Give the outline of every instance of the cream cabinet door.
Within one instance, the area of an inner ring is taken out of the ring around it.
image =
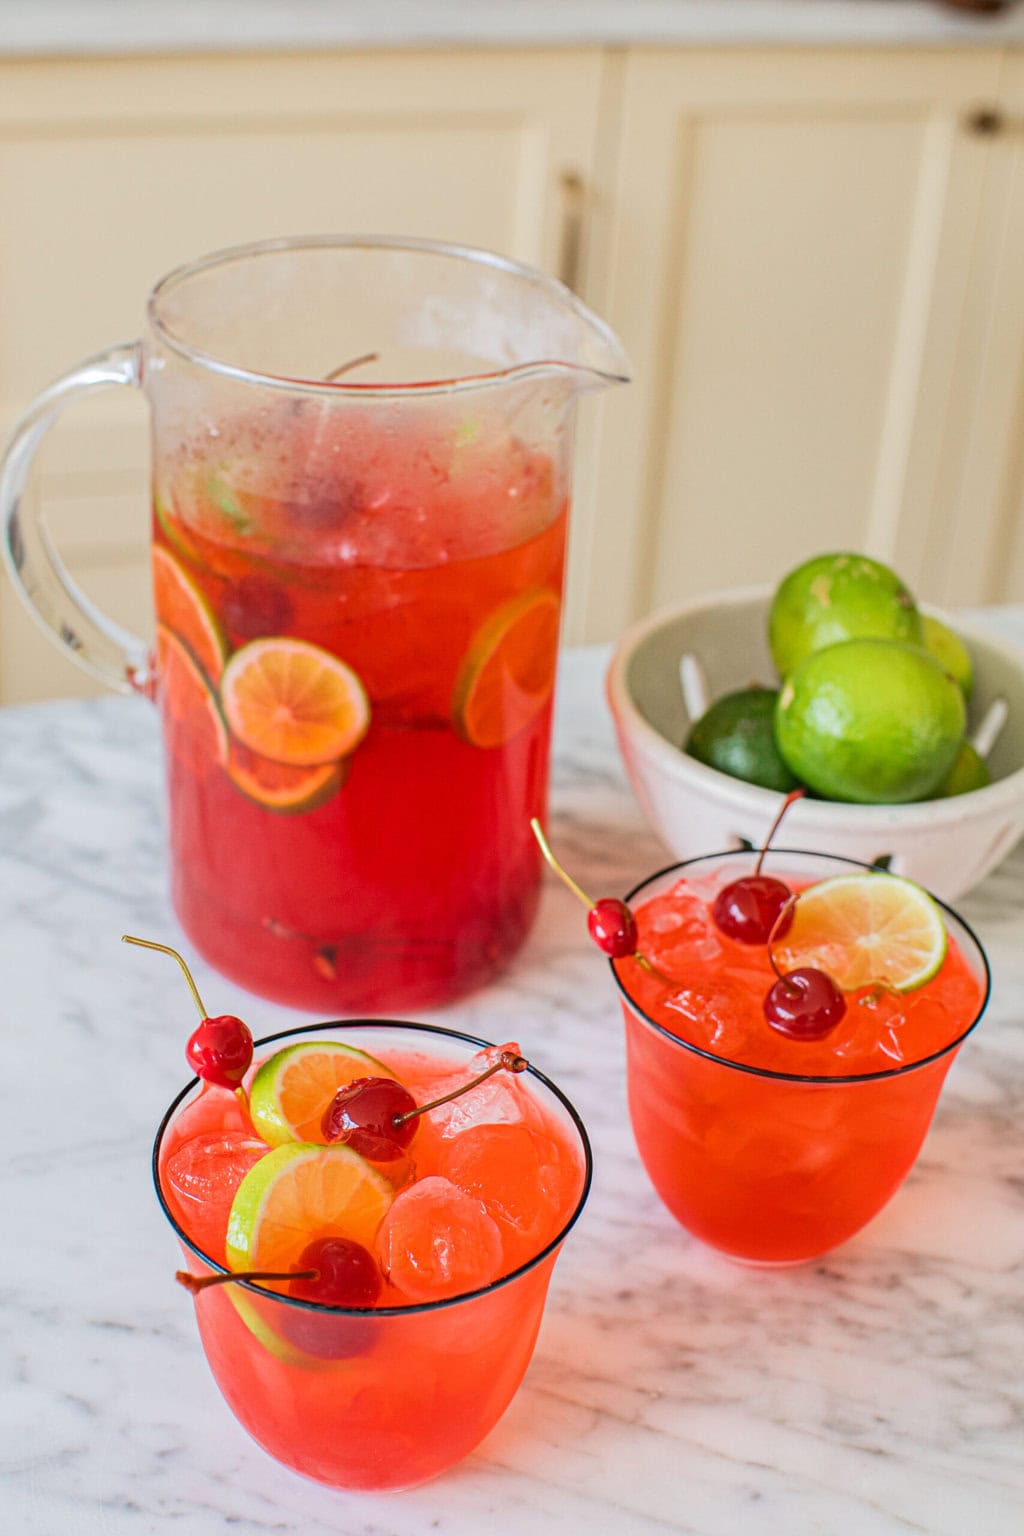
[[[1012,216],[1009,187],[1021,168],[1011,135],[972,130],[971,113],[1009,92],[1000,50],[639,52],[624,60],[621,82],[622,124],[604,308],[633,356],[638,381],[628,394],[604,407],[588,590],[579,596],[589,633],[611,637],[638,614],[692,594],[750,582],[772,582],[801,558],[833,548],[858,547],[894,563],[924,599],[947,604],[1000,597],[993,557],[1002,522],[1021,381],[1023,252],[1019,186]]]
[[[487,247],[557,272],[578,245],[574,187],[590,185],[595,167],[603,55],[583,52],[487,52],[10,63],[0,64],[0,427],[3,436],[37,390],[80,358],[140,333],[146,295],[154,280],[180,262],[225,245],[284,234],[367,232],[426,236]],[[44,498],[58,545],[77,580],[121,621],[144,630],[148,621],[145,406],[118,390],[71,409],[46,446],[31,492]],[[92,684],[31,625],[5,577],[0,593],[0,700],[94,692]]]

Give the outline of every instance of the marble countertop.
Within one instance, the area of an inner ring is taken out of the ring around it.
[[[107,699],[26,706],[0,712],[0,961],[3,978],[3,1352],[0,1403],[0,1529],[20,1535],[275,1532],[309,1536],[514,1536],[585,1532],[590,1536],[744,1536],[1020,1536],[1024,1519],[1024,1131],[1024,844],[960,905],[990,950],[995,980],[989,1013],[956,1062],[917,1167],[887,1210],[857,1239],[815,1265],[774,1272],[732,1266],[688,1238],[658,1203],[635,1157],[627,1124],[620,1024],[604,967],[587,942],[579,907],[552,879],[531,941],[499,984],[436,1017],[495,1039],[515,1036],[573,1098],[591,1128],[597,1166],[591,1202],[559,1261],[536,1354],[518,1397],[479,1451],[447,1477],[407,1495],[347,1496],[307,1483],[264,1456],[236,1424],[205,1369],[189,1300],[172,1279],[179,1255],[150,1189],[149,1148],[158,1117],[184,1077],[182,1046],[191,1011],[175,967],[130,963],[118,936],[132,930],[184,945],[166,892],[157,718],[142,701]],[[567,651],[561,673],[551,824],[556,845],[585,888],[614,894],[666,859],[626,789],[600,689],[606,651]],[[299,1016],[247,996],[197,963],[197,984],[214,1009],[243,1013],[259,1035]],[[990,615],[992,624],[1024,644],[1024,609]]]
[[[502,0],[388,0],[373,6],[362,0],[100,0],[4,0],[0,10],[0,56],[359,47],[717,44],[980,44],[1024,41],[1024,11],[1017,4],[993,16],[968,14],[934,0],[680,0]]]

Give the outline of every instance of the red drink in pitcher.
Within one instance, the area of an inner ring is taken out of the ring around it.
[[[521,942],[535,913],[539,855],[526,823],[544,813],[567,516],[565,480],[557,463],[484,421],[454,428],[428,411],[389,437],[370,415],[349,411],[338,424],[285,409],[222,431],[214,444],[187,444],[161,464],[154,524],[154,562],[161,700],[165,714],[175,907],[208,960],[265,995],[310,1008],[371,1012],[435,1004],[487,981]]]
[[[192,942],[220,969],[264,996],[321,1013],[403,1012],[444,1003],[494,977],[523,941],[538,903],[539,861],[527,824],[544,811],[577,397],[628,379],[628,364],[614,334],[557,280],[492,252],[412,239],[358,236],[271,240],[214,253],[171,272],[149,294],[145,336],[88,359],[42,394],[17,427],[1,466],[0,515],[14,583],[53,639],[98,680],[161,702],[174,904]],[[151,408],[156,644],[125,632],[76,589],[23,490],[36,444],[70,399],[107,385],[142,390]]]

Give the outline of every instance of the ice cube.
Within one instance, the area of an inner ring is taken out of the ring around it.
[[[504,1264],[500,1232],[480,1201],[465,1193],[446,1178],[433,1175],[416,1182],[396,1197],[378,1232],[378,1259],[389,1282],[413,1302],[428,1302],[484,1287],[498,1277]]]
[[[475,1126],[489,1124],[516,1124],[532,1120],[535,1115],[528,1091],[520,1081],[519,1075],[503,1069],[455,1099],[431,1111],[424,1118],[436,1134],[445,1139],[460,1135]],[[416,1096],[419,1103],[429,1102],[462,1087],[498,1061],[503,1053],[521,1054],[517,1042],[508,1042],[502,1045],[489,1047],[473,1056],[466,1066],[418,1087]]]
[[[224,1258],[224,1242],[229,1211],[238,1187],[246,1173],[270,1148],[250,1133],[233,1130],[214,1130],[199,1133],[180,1144],[167,1158],[161,1170],[161,1183],[171,1209],[188,1236],[206,1255],[221,1263]]]

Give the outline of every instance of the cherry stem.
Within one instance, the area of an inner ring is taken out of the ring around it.
[[[568,873],[555,856],[537,818],[531,818],[530,827],[545,859],[554,872],[589,911],[596,905]],[[674,981],[658,968],[639,950],[634,952],[633,957],[637,964],[665,985],[672,987],[676,985]]]
[[[307,1270],[282,1272],[257,1270],[233,1273],[220,1273],[199,1277],[186,1270],[175,1271],[175,1279],[193,1295],[214,1286],[230,1283],[259,1281],[317,1280],[320,1276],[319,1269],[314,1268]]]
[[[558,877],[589,911],[595,904],[562,866],[554,854],[538,819],[531,818],[530,827],[546,861]]]
[[[124,942],[158,951],[172,956],[179,964],[183,972],[201,1020],[205,1020],[208,1016],[193,978],[185,961],[181,955],[171,947],[149,940],[126,934],[121,936]]]
[[[671,988],[675,988],[677,983],[657,967],[640,951],[636,951],[632,957],[638,965],[662,983]]]
[[[793,803],[804,796],[806,792],[802,786],[788,793],[785,798],[770,828],[755,865],[754,876],[759,876],[765,856],[783,818]]]
[[[402,1114],[393,1116],[391,1122],[396,1128],[413,1119],[461,1096],[485,1081],[501,1069],[517,1074],[529,1068],[529,1062],[525,1057],[507,1051],[501,1053],[499,1060],[475,1078],[446,1094]]]
[[[333,382],[345,373],[367,363],[377,361],[380,353],[374,352],[368,352],[349,360],[325,375],[324,380],[328,382]]]
[[[772,945],[784,917],[793,910],[797,899],[797,894],[793,893],[779,911],[766,942],[767,955],[771,966],[779,982],[793,995],[799,994],[800,989],[791,982],[786,975],[780,971],[772,950]]]

